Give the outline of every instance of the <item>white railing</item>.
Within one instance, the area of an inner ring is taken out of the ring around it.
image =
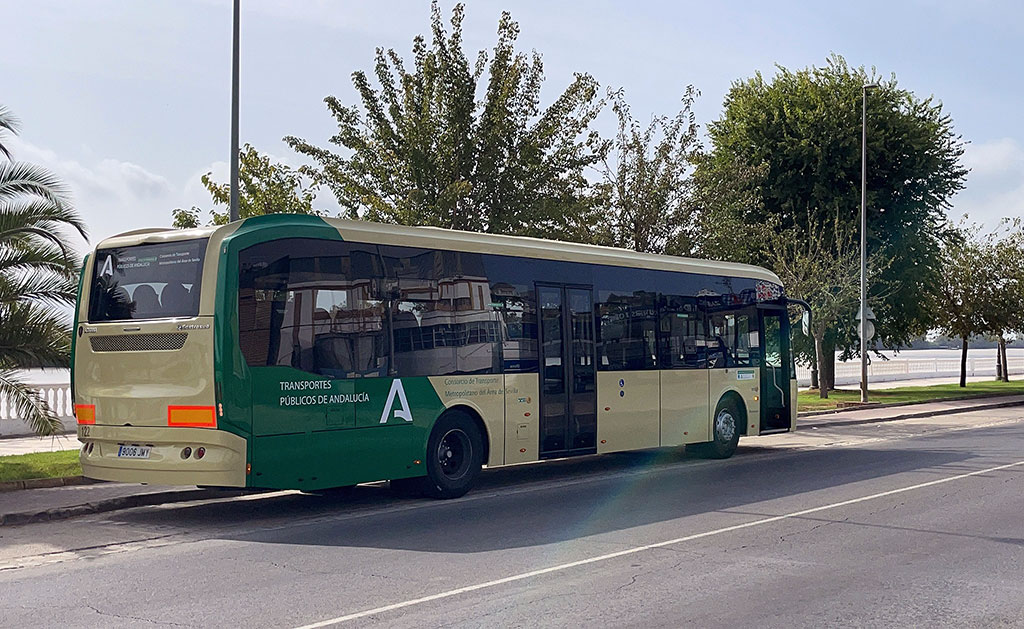
[[[869,381],[881,382],[885,381],[908,380],[956,376],[960,374],[960,359],[943,358],[929,359],[897,359],[883,360],[874,358],[868,366]],[[856,383],[860,381],[860,364],[857,360],[835,364],[835,381],[837,385]],[[967,358],[967,377],[982,376],[995,376],[996,370],[994,359]],[[1024,358],[1015,358],[1007,361],[1009,375],[1024,375]],[[797,382],[802,386],[809,386],[809,375],[801,368]]]
[[[76,424],[73,414],[70,384],[44,384],[36,385],[27,385],[39,395],[61,419],[66,430],[71,431],[75,429]],[[0,436],[28,435],[33,434],[29,428],[15,412],[11,401],[0,395]]]

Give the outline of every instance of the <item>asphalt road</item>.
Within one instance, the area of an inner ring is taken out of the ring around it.
[[[315,623],[395,627],[700,626],[1024,626],[1024,408],[1015,408],[747,439],[734,459],[709,462],[676,452],[644,452],[487,471],[480,488],[462,499],[445,502],[396,497],[381,487],[359,487],[351,497],[319,497],[286,492],[238,500],[147,508],[0,530],[0,626],[154,626],[297,627]]]

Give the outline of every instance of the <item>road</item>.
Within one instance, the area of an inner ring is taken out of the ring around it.
[[[698,626],[1024,626],[1024,407],[816,430],[744,440],[734,459],[708,462],[677,452],[644,452],[485,471],[480,488],[462,499],[445,502],[397,497],[380,487],[360,487],[350,497],[308,496],[288,491],[236,500],[146,508],[0,530],[0,626],[146,626],[301,627],[309,624],[401,627]]]

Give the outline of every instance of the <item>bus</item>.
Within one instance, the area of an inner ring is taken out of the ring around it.
[[[95,479],[162,484],[316,491],[386,480],[441,498],[457,497],[469,490],[482,468],[631,450],[687,446],[710,458],[732,456],[740,437],[794,430],[796,419],[796,384],[786,297],[778,276],[760,267],[537,239],[276,213],[197,230],[145,229],[102,240],[83,262],[73,336],[72,388],[84,476]]]

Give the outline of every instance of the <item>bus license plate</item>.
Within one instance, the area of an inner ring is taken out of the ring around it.
[[[120,444],[117,457],[122,458],[148,459],[150,455],[151,447],[147,446],[121,445]]]

